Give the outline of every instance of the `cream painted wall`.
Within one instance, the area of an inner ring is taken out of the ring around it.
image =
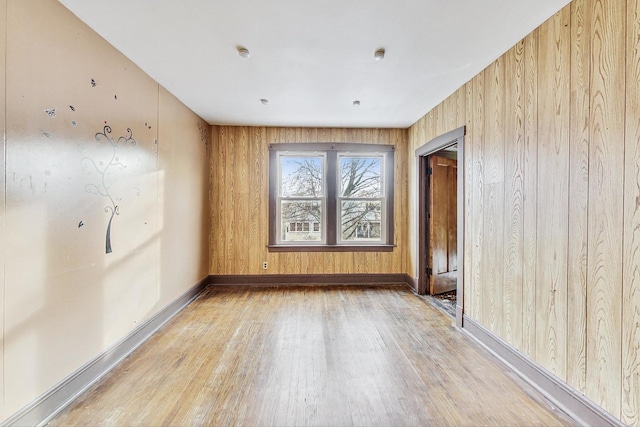
[[[210,229],[209,220],[209,212],[201,208],[209,205],[209,155],[211,144],[211,127],[202,121],[161,86],[159,96],[159,129],[158,206],[158,226],[160,258],[158,277],[158,306],[162,307],[171,302],[184,293],[183,283],[196,283],[208,274],[208,250]]]
[[[54,0],[1,0],[1,19],[6,21],[6,93],[0,105],[6,105],[6,154],[2,162],[7,191],[0,204],[0,242],[6,244],[1,305],[5,310],[2,338],[4,362],[3,401],[0,408],[0,420],[7,418],[111,346],[205,277],[208,269],[208,156],[206,152],[209,126]],[[109,239],[112,252],[106,253]],[[3,33],[0,44],[5,48]]]

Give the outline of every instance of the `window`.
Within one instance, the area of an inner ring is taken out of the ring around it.
[[[269,232],[269,248],[276,251],[297,250],[369,250],[388,251],[393,249],[393,175],[394,147],[385,145],[359,144],[330,144],[271,144],[270,149],[269,212],[270,227]]]

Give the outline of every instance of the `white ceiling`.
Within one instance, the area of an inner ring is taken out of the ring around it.
[[[570,1],[568,0],[158,0],[58,0],[210,124],[340,127],[408,127]],[[387,50],[384,61],[375,61],[372,56],[379,47]],[[248,59],[241,58],[236,50],[241,45],[252,52]],[[267,106],[260,104],[261,97],[270,100]],[[359,107],[352,106],[355,99],[362,103]]]

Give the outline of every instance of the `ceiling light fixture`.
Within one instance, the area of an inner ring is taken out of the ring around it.
[[[354,100],[353,102],[353,106],[356,107],[360,106],[360,101],[358,100]]]
[[[239,56],[246,59],[249,58],[250,54],[249,50],[243,47],[238,47],[237,49]]]
[[[374,59],[378,61],[380,61],[384,59],[385,55],[385,49],[383,48],[379,48],[374,54]]]
[[[265,98],[261,99],[260,100],[261,104],[263,105],[267,105],[269,104],[269,100],[267,99],[263,99]]]

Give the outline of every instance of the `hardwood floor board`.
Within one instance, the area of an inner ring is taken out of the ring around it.
[[[156,425],[337,426],[431,425],[574,425],[571,419],[559,412],[467,336],[455,328],[451,319],[402,286],[348,286],[255,288],[211,286],[196,300],[102,380],[53,420],[49,426],[82,425],[138,426]]]

